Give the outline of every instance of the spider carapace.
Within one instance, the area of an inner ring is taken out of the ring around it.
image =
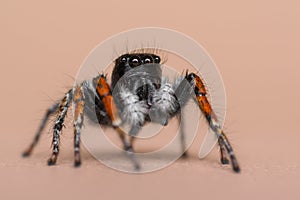
[[[74,148],[75,158],[74,165],[79,167],[81,163],[80,154],[80,134],[83,123],[83,117],[87,116],[95,122],[107,126],[113,127],[119,135],[125,150],[128,154],[134,165],[137,170],[141,167],[134,157],[133,142],[135,137],[143,125],[148,122],[160,123],[165,126],[170,118],[180,115],[180,109],[190,98],[194,98],[210,127],[218,137],[218,142],[220,149],[220,159],[222,164],[229,164],[228,154],[233,170],[237,172],[241,171],[232,148],[217,119],[217,118],[207,97],[207,92],[204,83],[197,74],[186,71],[186,74],[180,77],[172,84],[162,78],[161,58],[155,54],[145,53],[129,53],[121,56],[116,59],[111,78],[111,85],[109,85],[105,75],[101,74],[90,80],[86,80],[70,89],[60,101],[48,109],[32,142],[28,149],[23,154],[23,156],[29,156],[37,143],[49,117],[56,113],[56,117],[53,129],[52,154],[48,160],[48,165],[55,165],[59,152],[60,136],[68,109],[73,102],[74,108]],[[129,137],[125,137],[125,133],[119,128],[124,122],[130,126]],[[185,149],[184,133],[182,132],[181,142],[182,148],[182,154],[186,156]]]

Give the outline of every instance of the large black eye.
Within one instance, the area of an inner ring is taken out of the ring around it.
[[[145,56],[143,59],[143,63],[146,64],[154,62],[153,61],[152,57],[150,56]]]
[[[139,57],[137,56],[133,56],[129,59],[129,63],[131,67],[136,67],[140,65],[141,63],[141,61]]]
[[[156,63],[160,63],[161,60],[159,56],[155,56],[154,59],[155,64]]]

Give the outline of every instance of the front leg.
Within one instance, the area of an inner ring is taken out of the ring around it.
[[[155,91],[154,92],[152,96],[152,106],[149,113],[152,122],[159,123],[165,127],[168,123],[169,118],[176,116],[180,129],[180,143],[181,147],[182,157],[183,158],[187,157],[186,141],[184,131],[184,120],[182,120],[181,107],[183,102],[178,101],[184,99],[186,103],[186,101],[190,95],[188,95],[186,91],[182,91],[182,93],[175,93],[174,89],[167,79],[163,78],[163,80],[159,89]]]
[[[128,132],[129,138],[129,143],[123,143],[124,145],[124,149],[129,157],[132,161],[136,170],[140,170],[140,166],[135,156],[135,153],[133,147],[133,142],[136,135],[137,135],[141,128],[144,124],[146,119],[146,115],[148,114],[148,106],[146,101],[144,100],[140,100],[138,95],[137,95],[133,93],[128,89],[124,87],[121,87],[117,93],[119,98],[119,107],[121,107],[121,117],[123,122],[128,124],[130,127],[129,134]]]
[[[239,166],[232,147],[229,142],[229,141],[221,127],[213,110],[207,98],[207,94],[205,86],[200,77],[193,73],[188,74],[188,72],[185,77],[186,80],[191,84],[193,89],[196,96],[196,99],[200,109],[204,115],[211,129],[214,131],[218,138],[219,146],[220,144],[221,162],[223,164],[227,164],[228,162],[228,158],[227,160],[225,149],[226,149],[230,157],[231,162],[233,169],[236,173],[240,171],[240,167]]]
[[[105,76],[101,75],[97,81],[97,85],[96,89],[97,93],[104,105],[106,111],[112,123],[112,125],[117,132],[123,144],[124,149],[126,152],[129,158],[133,164],[136,170],[140,170],[140,166],[136,159],[132,146],[132,141],[128,142],[126,139],[126,133],[121,130],[120,126],[122,121],[120,117],[114,100],[112,95],[111,90],[106,80]],[[124,106],[125,111],[123,113],[125,116],[122,117],[123,120],[130,120],[126,122],[128,122],[132,125],[140,124],[140,120],[144,120],[144,115],[141,115],[140,111],[141,111],[140,107],[135,106],[139,106],[138,99],[137,95],[134,95],[125,89],[120,91],[120,98]],[[136,135],[139,131],[135,129],[131,129],[137,131],[130,131],[129,135],[132,137],[132,135]],[[131,126],[134,127],[136,126]]]

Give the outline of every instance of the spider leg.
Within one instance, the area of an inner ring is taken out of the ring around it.
[[[121,123],[121,119],[120,119],[118,111],[112,96],[111,90],[104,75],[100,75],[97,81],[96,90],[97,93],[100,98],[109,117],[111,121],[113,127],[118,127]]]
[[[128,155],[130,156],[134,163],[135,169],[138,170],[140,169],[140,166],[136,159],[134,155],[135,152],[133,148],[133,143],[135,139],[136,134],[137,135],[141,128],[141,126],[137,125],[139,126],[133,126],[129,132],[129,145],[127,149],[124,150],[126,150]]]
[[[174,87],[176,87],[176,83],[173,87],[168,81],[169,80],[163,77],[160,88],[153,93],[152,98],[153,104],[150,110],[150,117],[152,122],[160,123],[162,125],[167,126],[169,118],[176,116],[180,129],[179,133],[180,135],[180,141],[182,156],[183,158],[187,157],[186,144],[186,139],[184,131],[184,123],[183,116],[181,112],[181,108],[187,101],[191,95],[187,91],[186,89],[178,89],[174,92]],[[178,83],[182,81],[182,77],[176,81]],[[187,83],[189,86],[190,89],[189,83]]]
[[[83,124],[84,112],[84,107],[85,103],[84,98],[82,87],[82,85],[78,86],[77,86],[75,90],[73,100],[75,105],[74,120],[74,125],[73,123],[74,129],[74,158],[75,156],[74,166],[77,167],[81,165],[80,150],[80,132]]]
[[[58,109],[59,105],[60,104],[56,103],[47,110],[43,119],[38,129],[32,142],[28,148],[23,152],[22,156],[25,157],[30,156],[34,148],[37,144],[41,135],[42,131],[43,131],[50,116],[55,113]]]
[[[228,164],[229,164],[229,159],[227,157],[226,149],[225,145],[219,137],[218,142],[220,149],[220,162],[225,165]]]
[[[124,149],[125,150],[127,155],[130,159],[132,162],[134,166],[137,171],[140,169],[140,166],[134,154],[135,153],[133,149],[133,146],[134,136],[129,136],[129,144],[125,138],[125,134],[121,129],[117,127],[116,129],[122,141]]]
[[[182,120],[182,116],[183,115],[179,114],[177,116],[178,123],[180,124],[180,140],[182,155],[181,157],[184,158],[188,157],[188,154],[186,148],[186,140],[184,130],[184,120]]]
[[[72,89],[67,92],[65,96],[60,103],[59,106],[57,115],[53,131],[53,137],[52,144],[53,148],[51,157],[48,160],[48,165],[54,165],[56,162],[59,151],[60,136],[62,128],[64,124],[64,120],[66,116],[70,103],[72,99],[72,94],[73,90]]]
[[[136,170],[140,169],[140,167],[135,157],[132,147],[127,141],[125,137],[125,133],[118,127],[121,125],[121,119],[118,113],[117,107],[113,99],[110,87],[109,86],[104,75],[101,75],[98,80],[98,82],[96,88],[97,93],[99,96],[104,105],[106,111],[110,119],[111,119],[112,125],[117,132],[123,144],[125,150],[129,158],[134,165]]]
[[[233,149],[229,142],[229,141],[221,127],[213,110],[206,96],[206,90],[204,85],[200,77],[193,73],[188,74],[187,72],[185,78],[193,87],[193,89],[196,96],[196,99],[200,109],[204,115],[210,127],[215,133],[218,137],[218,141],[220,146],[221,160],[222,164],[224,164],[228,163],[228,158],[227,160],[226,156],[225,148],[228,153],[229,154],[233,170],[238,173],[240,170],[236,157],[233,151]]]

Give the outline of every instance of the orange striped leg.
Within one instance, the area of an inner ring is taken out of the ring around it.
[[[100,98],[104,105],[106,111],[111,120],[113,126],[116,127],[120,125],[121,124],[121,120],[119,116],[117,108],[113,100],[111,91],[106,79],[107,78],[103,75],[100,75],[98,80],[96,90]]]
[[[105,109],[109,116],[111,120],[113,126],[118,133],[120,138],[122,141],[125,150],[128,156],[133,163],[136,170],[140,170],[140,167],[134,155],[133,148],[132,150],[131,142],[129,145],[127,141],[126,142],[125,134],[119,127],[120,123],[121,125],[121,120],[119,116],[117,108],[113,100],[113,99],[110,88],[108,84],[104,75],[100,75],[97,85],[96,90],[104,105]]]
[[[228,159],[226,158],[225,149],[226,149],[230,157],[232,166],[235,172],[239,172],[240,170],[238,163],[232,148],[224,132],[221,128],[221,127],[213,110],[207,98],[207,94],[205,86],[200,77],[193,73],[188,74],[187,72],[186,77],[187,81],[191,83],[193,85],[196,98],[197,101],[200,109],[205,116],[205,117],[208,122],[210,127],[215,133],[218,137],[218,141],[220,146],[221,157],[221,161],[223,164],[228,163]]]
[[[74,166],[76,167],[80,166],[81,162],[80,153],[80,137],[81,129],[83,124],[84,108],[84,97],[83,92],[81,84],[80,86],[77,86],[75,90],[73,99],[75,106],[74,117],[74,121],[73,125],[74,129],[74,155],[75,159],[74,162]]]

